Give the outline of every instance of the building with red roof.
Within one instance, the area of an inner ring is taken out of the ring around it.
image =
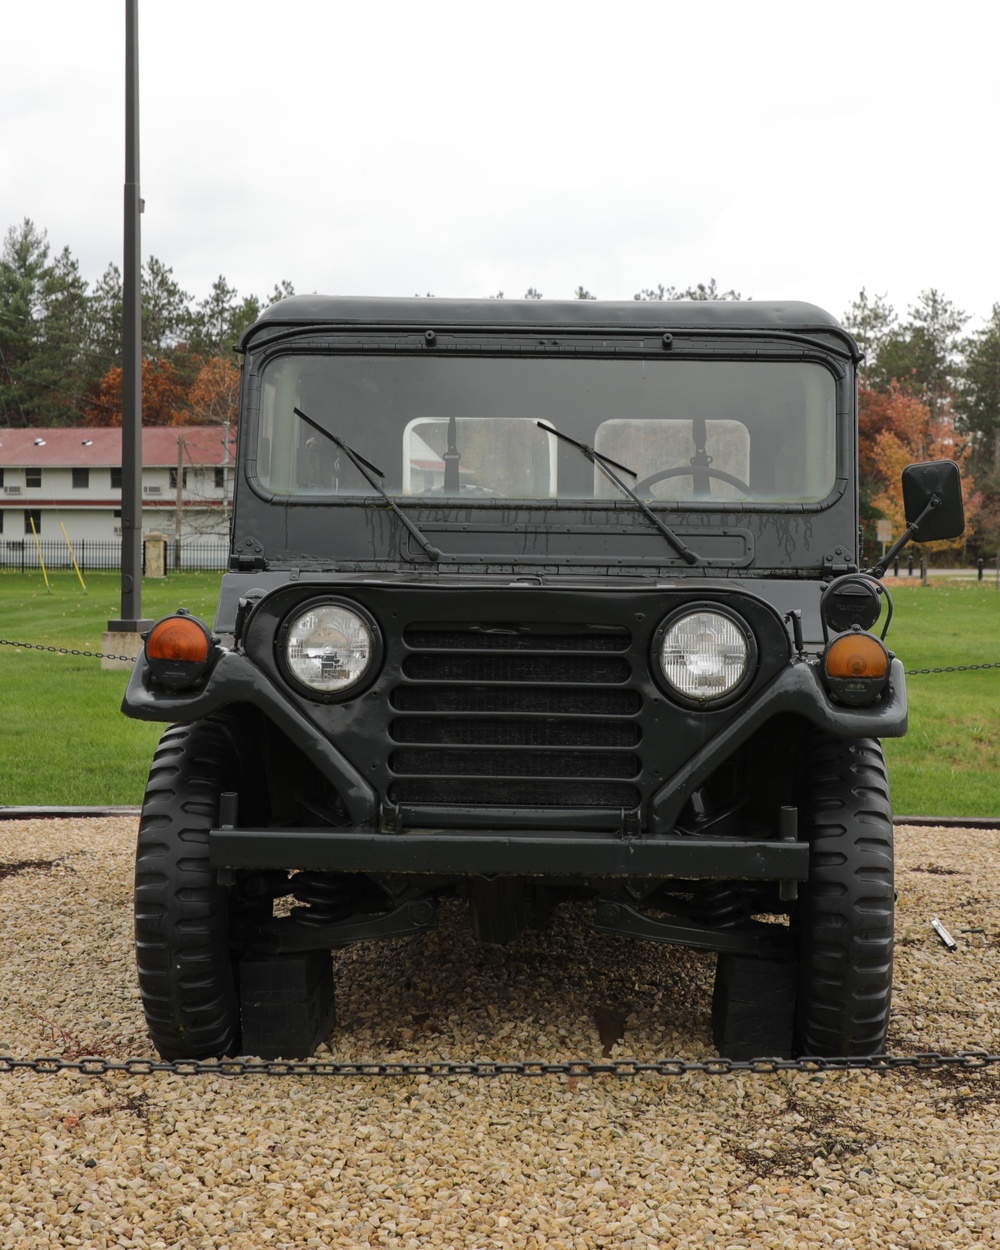
[[[65,534],[71,541],[114,540],[121,535],[121,428],[0,428],[0,542],[21,542],[32,535],[32,521],[39,538],[61,541]],[[142,527],[144,535],[156,532],[186,544],[204,541],[218,542],[227,537],[235,444],[227,426],[145,427],[142,437]]]

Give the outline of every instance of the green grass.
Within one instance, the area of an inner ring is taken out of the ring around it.
[[[134,804],[141,801],[151,755],[165,725],[129,720],[119,712],[129,673],[103,669],[97,659],[0,646],[0,805],[79,805]],[[0,637],[12,641],[99,652],[108,620],[120,617],[120,575],[87,573],[85,593],[74,573],[50,573],[51,592],[47,592],[41,575],[2,572],[0,576]],[[221,575],[191,573],[143,582],[142,613],[153,620],[183,605],[212,623]]]
[[[164,726],[125,718],[119,711],[128,673],[102,670],[98,660],[0,646],[0,805],[98,805],[140,803],[152,753]],[[885,740],[896,812],[913,815],[1000,816],[1000,669],[909,677],[910,732],[904,739]],[[1000,594],[993,583],[940,578],[924,588],[917,579],[886,579],[896,607],[887,642],[908,669],[1000,662]],[[47,592],[40,575],[2,572],[0,576],[0,638],[98,652],[107,621],[121,615],[118,574],[89,574],[86,594],[72,572],[51,574],[52,590]],[[143,614],[154,619],[184,605],[209,622],[213,621],[220,574],[181,574],[143,582]]]
[[[972,672],[913,675],[907,678],[910,714],[906,737],[883,742],[889,766],[895,812],[916,815],[1000,817],[1000,668]],[[886,642],[908,670],[976,664],[1000,664],[1000,595],[994,582],[932,577],[930,586],[891,577],[886,580],[896,609]]]

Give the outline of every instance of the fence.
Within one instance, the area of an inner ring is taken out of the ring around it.
[[[190,571],[194,570],[225,571],[229,564],[229,544],[221,541],[202,541],[178,544],[168,540],[167,547],[167,571]],[[81,571],[119,571],[121,566],[121,540],[82,540],[72,542],[73,554]],[[0,542],[0,568],[25,572],[39,570],[39,550],[30,538]],[[65,542],[54,540],[40,540],[41,558],[47,569],[72,568],[70,552]]]

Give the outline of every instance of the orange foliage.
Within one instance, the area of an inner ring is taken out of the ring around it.
[[[227,422],[236,423],[239,401],[240,371],[233,362],[221,357],[210,357],[202,364],[188,393],[188,411],[178,420],[183,423],[200,424],[223,424]]]
[[[980,507],[981,497],[975,493],[973,481],[964,471],[971,455],[971,445],[957,434],[949,400],[934,414],[928,403],[906,392],[894,380],[888,392],[873,396],[874,402],[869,402],[868,413],[872,429],[878,416],[878,426],[873,443],[866,448],[871,466],[883,487],[874,504],[892,523],[895,534],[900,535],[906,527],[902,497],[901,476],[904,468],[911,463],[935,460],[954,460],[963,471],[963,492],[967,524],[972,521]],[[932,550],[960,547],[965,539],[960,538],[927,545]]]
[[[183,420],[187,395],[187,387],[180,372],[170,361],[163,359],[142,359],[142,425],[169,426]],[[114,366],[101,379],[96,391],[89,396],[82,407],[86,425],[120,427],[122,423],[123,369]]]
[[[907,441],[907,432],[927,424],[930,414],[926,403],[893,379],[887,391],[877,391],[861,386],[858,396],[859,442],[859,472],[862,480],[880,478],[880,468],[876,452],[879,437],[884,433],[892,433]],[[924,460],[932,457],[921,454],[915,459]]]

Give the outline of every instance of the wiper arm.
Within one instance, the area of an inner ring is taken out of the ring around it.
[[[581,442],[545,423],[536,420],[536,425],[545,432],[552,434],[576,447],[594,464],[628,497],[633,501],[650,521],[663,535],[674,549],[687,563],[692,565],[699,562],[699,558],[670,527],[665,524],[652,510],[618,475],[614,470],[618,469],[634,477],[639,477],[635,471],[604,455],[585,443]]]
[[[438,561],[442,555],[441,551],[432,545],[415,524],[405,514],[385,490],[378,479],[384,478],[386,474],[337,436],[323,427],[298,408],[293,406],[293,413],[333,443],[345,453],[366,480],[378,493],[397,516],[431,561]]]

